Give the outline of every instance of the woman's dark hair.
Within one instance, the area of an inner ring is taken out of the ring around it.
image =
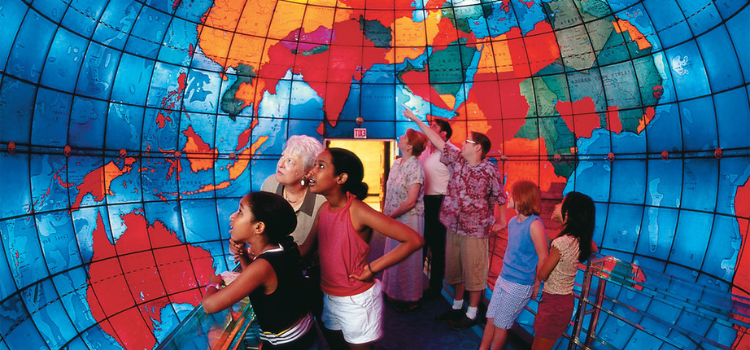
[[[347,180],[342,186],[343,190],[350,193],[360,200],[364,200],[367,196],[368,190],[368,186],[366,183],[362,182],[364,174],[363,164],[356,154],[348,150],[340,148],[327,148],[332,157],[332,163],[334,167],[334,171],[335,175],[339,175],[345,173],[347,174]]]
[[[297,223],[297,218],[294,210],[288,202],[282,197],[274,193],[264,192],[252,192],[248,195],[249,207],[255,222],[263,222],[265,225],[265,234],[268,238],[269,243],[274,244],[281,244],[288,243],[294,239],[290,234],[296,229]]]
[[[567,235],[578,238],[579,242],[579,262],[583,262],[587,260],[591,254],[591,248],[595,223],[595,206],[593,201],[589,196],[579,192],[570,192],[564,198],[561,209],[563,219],[565,223],[559,235]]]

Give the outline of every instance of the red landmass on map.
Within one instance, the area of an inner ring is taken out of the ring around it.
[[[187,86],[186,81],[186,73],[181,73],[177,80],[178,86],[176,90],[172,90],[168,92],[167,96],[162,99],[162,110],[158,114],[156,121],[157,125],[158,123],[159,128],[163,128],[166,124],[167,121],[172,122],[173,120],[169,115],[173,113],[178,113],[173,109],[179,101],[184,91]]]
[[[200,285],[204,285],[213,271],[213,259],[205,249],[181,243],[176,234],[157,221],[151,226],[139,210],[121,216],[126,229],[113,245],[109,239],[100,213],[97,218],[97,224],[93,234],[93,255],[89,270],[87,300],[93,316],[102,329],[127,349],[151,349],[157,344],[153,334],[161,319],[161,310],[170,303],[183,303],[195,306],[200,302],[201,296],[197,289]]]
[[[201,31],[200,44],[206,56],[227,68],[243,63],[252,67],[256,73],[252,83],[241,83],[234,97],[238,100],[243,100],[246,107],[252,103],[257,116],[260,101],[265,91],[275,95],[278,82],[291,70],[293,74],[301,74],[309,85],[324,101],[327,120],[334,126],[349,94],[352,82],[361,79],[362,73],[377,63],[390,63],[385,59],[388,48],[376,48],[374,43],[364,36],[359,18],[376,19],[389,28],[395,19],[391,11],[365,11],[363,6],[336,11],[335,20],[326,29],[332,31],[330,45],[312,48],[307,45],[296,45],[299,39],[321,31],[321,26],[306,29],[302,21],[305,7],[290,3],[279,3],[275,10],[254,1],[245,4],[244,0],[226,0],[216,4],[206,14],[202,22],[211,25],[211,30]],[[264,32],[269,39],[265,41],[251,40],[243,36],[236,39],[246,48],[244,52],[234,52],[234,44],[230,49],[232,31],[251,33],[259,26],[269,26],[269,32]],[[240,14],[235,8],[242,8],[246,9]],[[275,18],[287,16],[282,20]]]
[[[504,140],[512,140],[525,122],[529,109],[528,101],[521,91],[520,84],[534,74],[560,57],[556,39],[550,31],[549,24],[541,22],[527,35],[535,39],[520,40],[521,35],[520,30],[514,28],[507,34],[507,38],[519,37],[519,40],[509,40],[502,46],[495,47],[494,50],[508,50],[510,58],[507,62],[498,62],[498,67],[492,72],[484,70],[474,75],[474,85],[468,94],[465,103],[457,109],[460,114],[465,113],[466,127],[452,119],[455,135],[459,135],[467,127],[473,131],[485,133],[491,140],[493,150],[500,150],[508,155],[508,151],[504,149]],[[515,71],[520,65],[528,74],[520,76]],[[508,65],[512,65],[514,70],[509,69]],[[481,119],[481,125],[477,124]],[[486,51],[490,48],[485,46]],[[532,47],[529,42],[534,43]],[[466,108],[466,112],[461,111]]]
[[[750,217],[750,179],[743,185],[738,187],[734,200],[735,206],[735,212],[738,222],[742,245],[735,269],[732,293],[743,296],[747,298],[750,296],[746,291],[750,290],[750,255],[744,254],[750,246],[747,240],[750,235],[750,221],[744,218]],[[731,349],[746,349],[750,348],[750,336],[742,336],[746,330],[735,327],[739,332]],[[747,323],[750,323],[750,318],[742,316],[739,314],[750,315],[750,310],[744,309],[732,310],[733,317]]]
[[[574,132],[577,138],[587,138],[591,137],[593,130],[601,128],[601,124],[599,116],[595,111],[596,107],[592,98],[587,96],[582,99],[574,102],[566,101],[557,101],[555,105],[555,109],[561,116],[570,130]]]
[[[611,132],[616,134],[622,132],[622,126],[621,122],[619,118],[619,110],[617,106],[609,106],[607,109],[607,120],[609,125],[607,129]]]
[[[84,197],[89,194],[93,196],[95,201],[103,201],[106,195],[112,195],[110,188],[112,181],[118,177],[128,172],[132,169],[131,165],[135,162],[135,158],[125,158],[122,169],[119,168],[115,161],[111,161],[105,165],[92,171],[85,176],[82,183],[76,187],[79,191],[74,202],[71,206],[71,211],[78,210]]]
[[[301,74],[310,87],[324,100],[324,107],[327,119],[332,126],[336,126],[338,118],[349,95],[352,82],[361,79],[362,70],[366,70],[378,63],[389,63],[385,60],[386,48],[375,48],[373,42],[366,38],[360,27],[360,24],[355,17],[335,23],[331,43],[327,50],[310,54],[295,53],[280,42],[272,46],[268,51],[268,57],[273,64],[266,64],[261,67],[258,74],[261,84],[270,94],[275,94],[278,81],[291,69],[294,74]],[[284,40],[292,40],[295,32]],[[367,55],[363,58],[363,50],[367,51]],[[256,113],[258,104],[256,102]]]
[[[424,71],[416,71],[412,70],[401,75],[401,78],[408,89],[416,96],[418,96],[439,108],[447,110],[452,110],[453,108],[448,106],[442,98],[431,98],[431,96],[436,96],[440,95],[435,91],[434,87],[428,83],[429,79],[429,69],[425,68]]]

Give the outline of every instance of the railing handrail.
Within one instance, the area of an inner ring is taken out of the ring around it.
[[[750,317],[750,315],[738,312],[740,310],[750,310],[750,298],[706,285],[700,285],[700,291],[712,293],[717,296],[722,295],[722,300],[727,303],[732,304],[733,308],[729,308],[709,302],[705,299],[677,295],[667,290],[660,286],[648,282],[655,277],[662,276],[666,277],[670,281],[680,283],[686,286],[697,287],[696,283],[687,281],[683,279],[636,265],[631,263],[620,260],[612,256],[604,256],[591,261],[589,265],[595,269],[601,269],[606,262],[613,262],[618,265],[626,265],[630,267],[631,271],[636,270],[642,272],[644,277],[647,276],[651,277],[643,281],[636,280],[624,275],[619,276],[631,283],[650,290],[660,295],[671,297],[677,299],[683,298],[686,303],[682,306],[700,308],[709,312],[724,316],[731,320],[733,315],[737,315],[745,317]],[[740,321],[740,326],[746,327],[750,327],[750,324]],[[605,271],[606,274],[611,274],[616,271]],[[606,276],[596,275],[600,278],[607,278]],[[662,297],[661,300],[667,300]]]
[[[603,312],[615,319],[666,344],[679,348],[683,346],[662,334],[646,329],[636,322],[632,321],[605,307],[604,302],[627,309],[635,314],[658,324],[685,337],[697,348],[703,348],[703,345],[721,349],[730,349],[731,344],[726,345],[678,325],[671,320],[665,320],[656,315],[627,304],[617,299],[608,296],[604,293],[607,283],[613,283],[622,288],[675,308],[699,318],[737,329],[742,328],[746,332],[750,324],[740,318],[748,317],[747,312],[750,308],[750,298],[708,285],[702,285],[697,289],[693,288],[696,284],[679,278],[623,261],[611,256],[597,256],[589,261],[584,270],[584,275],[573,332],[569,339],[569,349],[577,348],[590,349],[593,340],[608,348],[614,347],[596,334],[599,313]],[[674,290],[682,288],[688,291],[688,295],[680,295]],[[585,316],[589,316],[587,328],[583,326]],[[588,300],[591,293],[595,293],[595,301]],[[595,278],[599,281],[596,288],[592,282]]]

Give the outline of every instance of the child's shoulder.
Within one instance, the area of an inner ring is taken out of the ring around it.
[[[515,222],[519,224],[527,223],[530,224],[536,221],[543,225],[543,222],[539,216],[534,214],[529,215],[531,216],[521,216],[517,215],[512,217],[509,222]]]
[[[577,244],[578,239],[575,237],[568,235],[560,235],[552,241],[552,245],[559,248],[564,248],[573,244]]]
[[[367,204],[358,199],[353,199],[351,203],[349,208],[350,212],[354,214],[358,213],[375,211],[374,209]]]

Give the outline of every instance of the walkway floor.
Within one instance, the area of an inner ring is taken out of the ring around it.
[[[444,297],[435,297],[430,300],[423,301],[422,305],[414,311],[406,313],[396,313],[394,303],[387,302],[384,315],[384,327],[385,335],[375,346],[376,350],[434,349],[459,349],[474,350],[478,349],[481,341],[481,331],[478,326],[460,331],[451,330],[447,323],[440,323],[434,320],[435,316],[447,310],[450,306]]]
[[[424,300],[419,308],[411,312],[405,313],[396,313],[394,303],[386,301],[384,316],[384,337],[375,346],[375,350],[419,350],[423,349],[436,350],[475,350],[479,348],[483,331],[484,324],[460,331],[452,330],[447,323],[441,323],[434,320],[436,316],[447,310],[450,306],[448,300],[453,298],[444,290],[442,295],[428,300]],[[382,255],[385,237],[376,232],[370,242],[371,248],[370,261]],[[503,349],[507,350],[519,350],[528,348],[513,335],[509,335],[509,340]],[[480,307],[480,313],[486,312],[484,308]],[[425,288],[428,283],[425,276]]]

